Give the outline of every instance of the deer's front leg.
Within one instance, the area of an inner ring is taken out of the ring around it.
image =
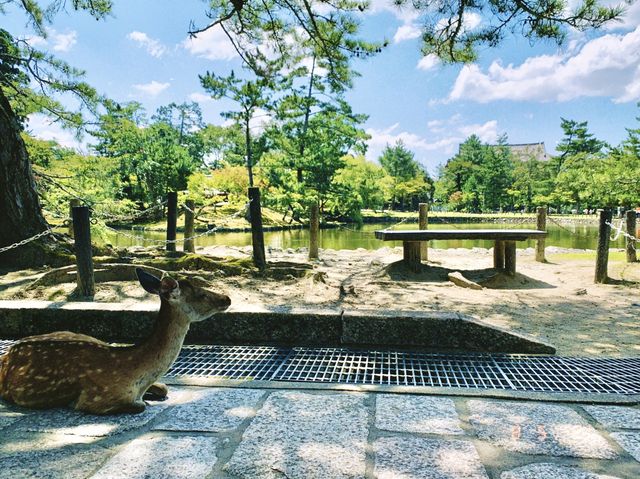
[[[162,383],[156,382],[149,387],[145,393],[143,397],[146,400],[159,401],[166,400],[168,393],[168,389],[166,385]]]

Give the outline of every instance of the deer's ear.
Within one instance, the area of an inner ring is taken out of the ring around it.
[[[161,280],[158,278],[140,268],[136,268],[136,274],[139,281],[144,290],[151,294],[159,294],[161,286]]]
[[[178,282],[174,279],[168,276],[166,276],[162,278],[160,285],[160,292],[161,294],[165,294],[170,292],[178,288],[179,287]]]

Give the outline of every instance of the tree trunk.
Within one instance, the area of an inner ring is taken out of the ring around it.
[[[0,88],[0,247],[10,245],[33,236],[47,229],[48,225],[42,214],[33,174],[24,142],[20,134],[22,128],[5,95]],[[0,254],[0,266],[41,266],[51,251],[51,245],[56,242],[49,235],[43,238]]]
[[[250,125],[250,121],[251,115],[248,115],[245,120],[245,144],[246,158],[249,181],[249,187],[254,187],[252,164],[252,149],[251,144]]]

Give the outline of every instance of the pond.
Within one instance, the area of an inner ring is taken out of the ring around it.
[[[395,226],[388,223],[366,224],[359,228],[351,225],[337,228],[320,230],[320,247],[334,249],[354,249],[358,248],[377,249],[386,246],[401,246],[402,242],[384,242],[374,237],[374,231],[392,227],[394,229],[417,229],[417,224],[405,223]],[[548,228],[547,246],[581,249],[595,249],[597,245],[597,226],[587,225],[575,225],[559,226],[551,223]],[[284,231],[268,231],[264,233],[265,245],[274,248],[293,248],[308,247],[309,233],[306,228]],[[128,230],[118,234],[109,232],[103,240],[116,247],[127,247],[137,245],[153,245],[155,241],[165,240],[165,232],[146,232]],[[196,238],[196,246],[212,246],[216,245],[237,246],[246,246],[251,244],[251,232],[220,232]],[[429,229],[466,229],[511,228],[535,229],[535,224],[499,224],[477,223],[449,225],[451,224],[429,224]],[[477,247],[492,248],[493,241],[477,240],[430,241],[430,248],[468,248]],[[611,241],[610,248],[624,248],[624,239],[621,235],[617,241]],[[518,248],[535,247],[535,240],[517,243]],[[178,239],[182,239],[182,234],[178,232]]]

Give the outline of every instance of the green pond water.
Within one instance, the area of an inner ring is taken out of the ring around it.
[[[374,237],[374,231],[392,227],[392,229],[417,229],[417,224],[405,223],[394,226],[388,223],[366,224],[359,228],[352,226],[320,230],[320,247],[327,249],[376,249],[386,246],[401,246],[402,242],[384,242]],[[551,223],[548,228],[547,246],[581,249],[595,249],[597,244],[597,227],[586,225],[570,225],[561,227]],[[147,232],[124,230],[121,234],[109,233],[102,240],[116,247],[126,247],[138,245],[145,246],[154,245],[153,240],[165,240],[165,232]],[[309,239],[309,230],[296,230],[264,232],[266,246],[274,248],[293,248],[308,247]],[[251,245],[251,234],[240,232],[220,232],[196,238],[196,246],[212,246],[216,245],[237,246]],[[487,223],[459,224],[454,225],[433,223],[429,225],[429,229],[479,229],[496,228],[535,229],[535,224],[491,224]],[[468,248],[477,247],[492,248],[493,241],[474,240],[439,240],[430,242],[430,248]],[[610,248],[624,248],[624,239],[622,235],[617,241],[611,241]],[[517,243],[518,248],[535,247],[535,240]],[[179,240],[183,237],[181,233],[177,233]]]

